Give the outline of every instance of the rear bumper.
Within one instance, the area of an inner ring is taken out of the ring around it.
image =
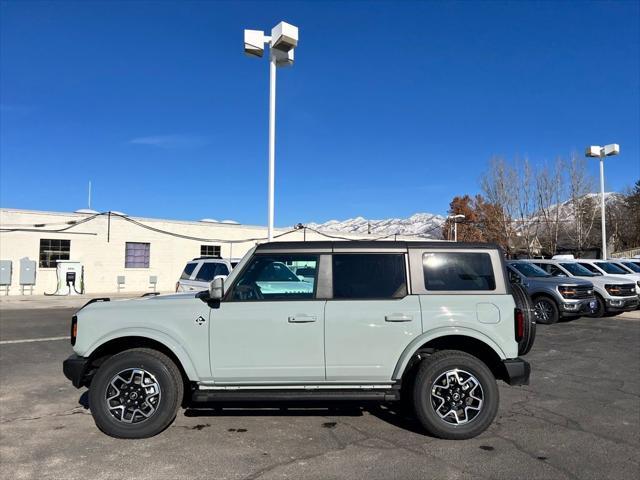
[[[529,363],[520,358],[515,358],[513,359],[509,359],[502,361],[505,368],[506,375],[505,382],[510,385],[514,386],[525,385],[529,385],[529,380],[531,368]]]
[[[85,385],[85,374],[87,373],[88,359],[74,354],[65,359],[63,363],[63,372],[66,378],[70,380],[75,387],[79,388]]]

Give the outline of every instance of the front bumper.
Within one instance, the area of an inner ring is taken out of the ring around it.
[[[570,301],[566,299],[560,304],[561,312],[562,316],[579,315],[591,314],[596,310],[597,306],[597,302],[594,296],[590,298]]]
[[[626,297],[624,298],[620,298],[606,299],[606,312],[623,312],[635,310],[638,306],[638,297]]]
[[[516,358],[510,359],[503,360],[506,376],[504,380],[506,383],[512,386],[524,385],[528,385],[531,369],[530,364],[521,358]]]
[[[66,378],[70,380],[75,387],[79,388],[85,385],[85,375],[87,374],[89,359],[73,354],[63,361],[63,372]]]

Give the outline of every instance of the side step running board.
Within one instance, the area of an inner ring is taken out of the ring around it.
[[[252,390],[248,389],[234,390],[195,390],[192,395],[192,402],[239,402],[302,401],[375,401],[382,402],[399,400],[399,388],[372,390],[355,389],[351,390],[346,389],[332,390],[328,389],[308,390],[282,390],[272,389]]]

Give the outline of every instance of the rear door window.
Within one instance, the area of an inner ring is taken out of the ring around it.
[[[333,299],[380,299],[401,298],[407,296],[407,288],[405,264],[405,258],[403,254],[333,254]]]
[[[491,291],[496,289],[496,285],[491,258],[488,253],[462,252],[434,252],[423,254],[423,269],[425,286],[427,290],[434,291]]]
[[[193,272],[195,268],[197,265],[197,263],[187,263],[184,270],[181,275],[180,279],[183,280],[188,280]]]
[[[222,275],[228,275],[229,273],[227,266],[223,263],[217,263],[205,262],[201,267],[196,276],[195,280],[202,281],[211,282],[215,276]]]

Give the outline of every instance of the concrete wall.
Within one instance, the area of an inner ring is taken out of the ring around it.
[[[257,241],[243,241],[250,238],[264,238],[267,234],[267,227],[154,219],[134,217],[130,218],[150,227],[181,235],[221,241],[205,241],[184,239],[146,229],[117,216],[100,216],[58,234],[50,231],[69,227],[68,222],[82,222],[93,215],[87,214],[0,209],[0,259],[13,261],[12,284],[9,291],[10,295],[20,295],[19,276],[20,271],[19,260],[24,257],[35,260],[38,265],[40,239],[70,239],[70,260],[80,261],[84,266],[85,292],[89,294],[117,292],[117,276],[124,275],[126,280],[123,292],[152,292],[149,276],[158,276],[157,290],[163,292],[174,291],[176,283],[187,261],[200,256],[200,245],[220,245],[222,257],[242,257]],[[150,268],[125,268],[125,242],[150,242]],[[33,294],[51,293],[56,290],[56,268],[41,268],[37,266],[36,284]],[[278,240],[303,240],[304,232],[300,230],[283,237]],[[306,240],[327,240],[319,235],[307,230]],[[346,235],[350,238],[368,238],[367,235]],[[34,231],[6,231],[14,228],[29,229]],[[283,233],[288,230],[278,229],[275,234]]]

